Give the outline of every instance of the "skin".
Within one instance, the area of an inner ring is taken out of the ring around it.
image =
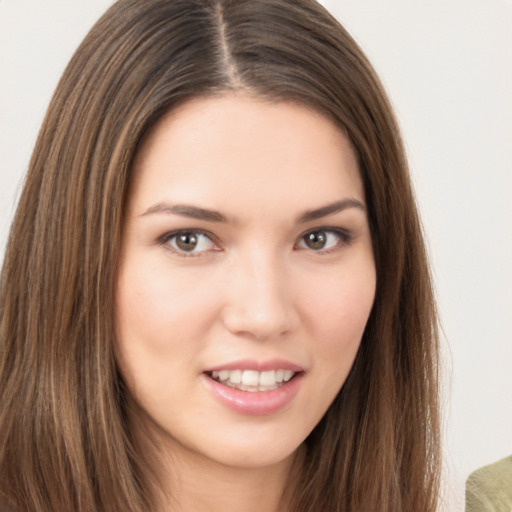
[[[343,132],[323,116],[303,106],[287,103],[270,103],[244,95],[227,94],[220,97],[195,99],[166,114],[149,133],[136,158],[125,223],[116,299],[117,355],[121,372],[149,427],[146,432],[158,446],[161,478],[176,500],[173,510],[221,511],[282,510],[281,495],[302,443],[322,417],[344,383],[356,355],[374,299],[376,276],[363,187],[354,151]],[[285,406],[270,414],[246,415],[228,408],[211,393],[204,371],[244,359],[258,361],[285,360],[303,369],[298,391]],[[192,218],[190,209],[175,210],[177,204],[218,212],[210,218]],[[197,244],[179,245],[175,230],[187,230],[196,236]],[[310,233],[317,245],[306,242]],[[320,209],[336,203],[329,211]]]

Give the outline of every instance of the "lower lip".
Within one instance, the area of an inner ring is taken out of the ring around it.
[[[273,414],[284,408],[291,402],[298,392],[302,383],[303,373],[298,373],[291,380],[285,383],[275,390],[252,392],[244,391],[229,387],[218,382],[206,375],[203,375],[206,384],[215,397],[220,403],[239,414],[255,416],[260,416]]]

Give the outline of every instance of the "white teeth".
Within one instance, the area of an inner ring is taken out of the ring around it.
[[[260,373],[259,378],[259,385],[262,386],[272,386],[276,384],[276,372],[273,370],[269,371],[265,371]]]
[[[227,370],[213,371],[210,377],[228,386],[251,392],[260,391],[267,391],[276,389],[285,382],[288,382],[296,373],[290,370],[279,369],[260,372],[253,370]]]
[[[259,380],[259,374],[257,371],[249,370],[245,370],[242,375],[242,384],[246,385],[247,386],[258,386]]]
[[[293,371],[289,370],[285,370],[284,373],[284,381],[286,382],[290,380],[293,377],[294,373]]]
[[[229,376],[227,380],[231,381],[231,383],[236,384],[240,384],[242,381],[242,371],[240,370],[229,371]]]
[[[219,372],[218,373],[218,378],[221,380],[225,380],[229,379],[230,375],[230,372],[227,370],[223,370]]]

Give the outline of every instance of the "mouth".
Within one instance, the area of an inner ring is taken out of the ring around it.
[[[210,368],[203,372],[204,381],[207,388],[220,403],[235,413],[250,416],[262,416],[271,415],[286,408],[294,399],[302,387],[305,369],[287,361],[279,360],[256,361],[252,360],[245,360]]]
[[[280,369],[263,371],[234,369],[232,370],[223,370],[206,372],[206,375],[213,380],[225,386],[243,391],[252,392],[263,392],[276,390],[294,378],[299,372],[295,372],[289,369]]]

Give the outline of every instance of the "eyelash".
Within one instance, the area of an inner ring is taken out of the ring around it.
[[[320,227],[306,231],[300,237],[293,247],[299,250],[309,250],[314,253],[319,254],[328,254],[337,252],[341,250],[346,246],[350,245],[353,240],[353,236],[348,230],[332,227]],[[174,247],[169,243],[182,235],[206,237],[212,245],[219,247],[215,237],[209,232],[199,229],[182,229],[166,233],[157,239],[158,244],[165,246],[169,250],[180,257],[199,257],[205,252],[211,251],[189,251],[181,250],[177,247]],[[335,245],[326,249],[315,250],[310,247],[298,247],[299,244],[304,243],[307,235],[317,234],[321,233],[329,235],[335,235],[338,239]],[[219,248],[211,252],[219,252],[223,249]]]

